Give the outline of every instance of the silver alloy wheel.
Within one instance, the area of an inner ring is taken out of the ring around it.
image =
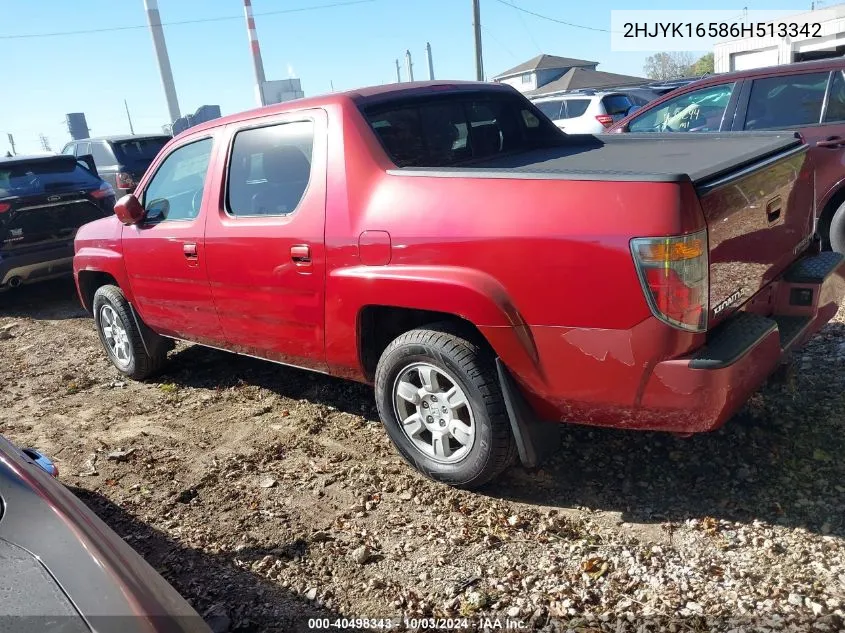
[[[474,445],[476,428],[472,411],[466,395],[456,380],[443,370],[428,363],[415,363],[405,368],[397,377],[393,386],[394,411],[403,431],[413,444],[415,448],[428,457],[440,463],[455,463],[465,458]]]
[[[112,306],[105,304],[100,309],[100,324],[105,342],[114,361],[121,369],[127,368],[131,362],[132,358],[132,350],[127,331],[122,321]]]

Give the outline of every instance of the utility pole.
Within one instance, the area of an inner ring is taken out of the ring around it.
[[[414,81],[412,60],[410,50],[406,50],[406,63],[408,79],[409,83]]]
[[[427,42],[426,47],[426,53],[428,66],[429,76],[429,80],[435,80],[434,74],[432,54],[431,47],[430,43]]]
[[[484,81],[482,46],[481,33],[480,10],[480,0],[472,0],[473,12],[473,20],[475,51],[476,81]]]
[[[11,133],[7,133],[8,141],[11,147],[12,154],[16,156],[16,149],[14,139],[12,134]]]
[[[126,99],[124,99],[124,103],[128,121],[130,130],[130,134],[134,135],[134,131],[128,106]]]
[[[398,58],[395,60],[396,70],[396,77],[397,83],[401,83],[401,71],[399,59]]]
[[[158,8],[158,0],[144,0],[147,19],[153,41],[154,49],[157,59],[171,123],[181,116],[168,54],[163,32],[160,15]]]
[[[42,149],[46,152],[52,151],[48,139],[43,133],[39,133],[39,138]]]

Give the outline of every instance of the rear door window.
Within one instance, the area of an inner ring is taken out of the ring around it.
[[[570,119],[580,117],[585,113],[589,106],[591,101],[588,99],[567,99],[565,102],[565,109],[566,107],[565,115],[561,118]]]
[[[298,121],[244,130],[237,133],[232,147],[227,187],[228,213],[234,216],[283,216],[294,212],[304,196],[310,181],[314,128],[313,121]]]
[[[762,130],[819,124],[829,73],[821,72],[779,76],[753,80],[743,130]]]
[[[555,100],[553,101],[539,102],[535,104],[539,110],[552,120],[557,120],[563,118],[562,114],[564,101],[560,100]]]
[[[839,70],[834,72],[823,122],[827,123],[845,122],[845,75],[844,71]]]
[[[81,142],[76,145],[76,156],[90,155],[91,151],[91,142]]]
[[[698,89],[674,97],[644,112],[632,120],[628,126],[629,132],[696,132],[719,131],[736,84],[728,83]]]
[[[602,102],[605,108],[607,114],[620,119],[624,117],[633,104],[627,95],[609,95],[602,98]]]
[[[114,165],[114,161],[104,142],[93,142],[91,145],[91,154],[97,167]]]

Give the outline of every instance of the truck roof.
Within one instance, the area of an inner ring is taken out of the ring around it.
[[[495,91],[519,94],[515,89],[506,84],[471,81],[454,81],[436,80],[434,81],[405,82],[366,87],[342,92],[330,93],[299,99],[239,112],[194,126],[179,134],[179,136],[190,134],[249,119],[327,105],[353,102],[357,105],[400,99],[433,91],[459,92],[473,90]]]

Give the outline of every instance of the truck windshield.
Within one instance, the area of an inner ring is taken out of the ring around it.
[[[10,162],[5,165],[0,161],[0,198],[15,196],[24,196],[66,189],[89,189],[99,186],[101,181],[89,171],[77,163],[73,157],[58,156],[53,160],[38,159],[33,161]]]
[[[515,96],[489,94],[449,95],[440,97],[398,101],[362,109],[363,113],[390,157],[400,167],[443,167],[491,158],[501,154],[519,152],[559,143],[564,134],[532,105]]]

